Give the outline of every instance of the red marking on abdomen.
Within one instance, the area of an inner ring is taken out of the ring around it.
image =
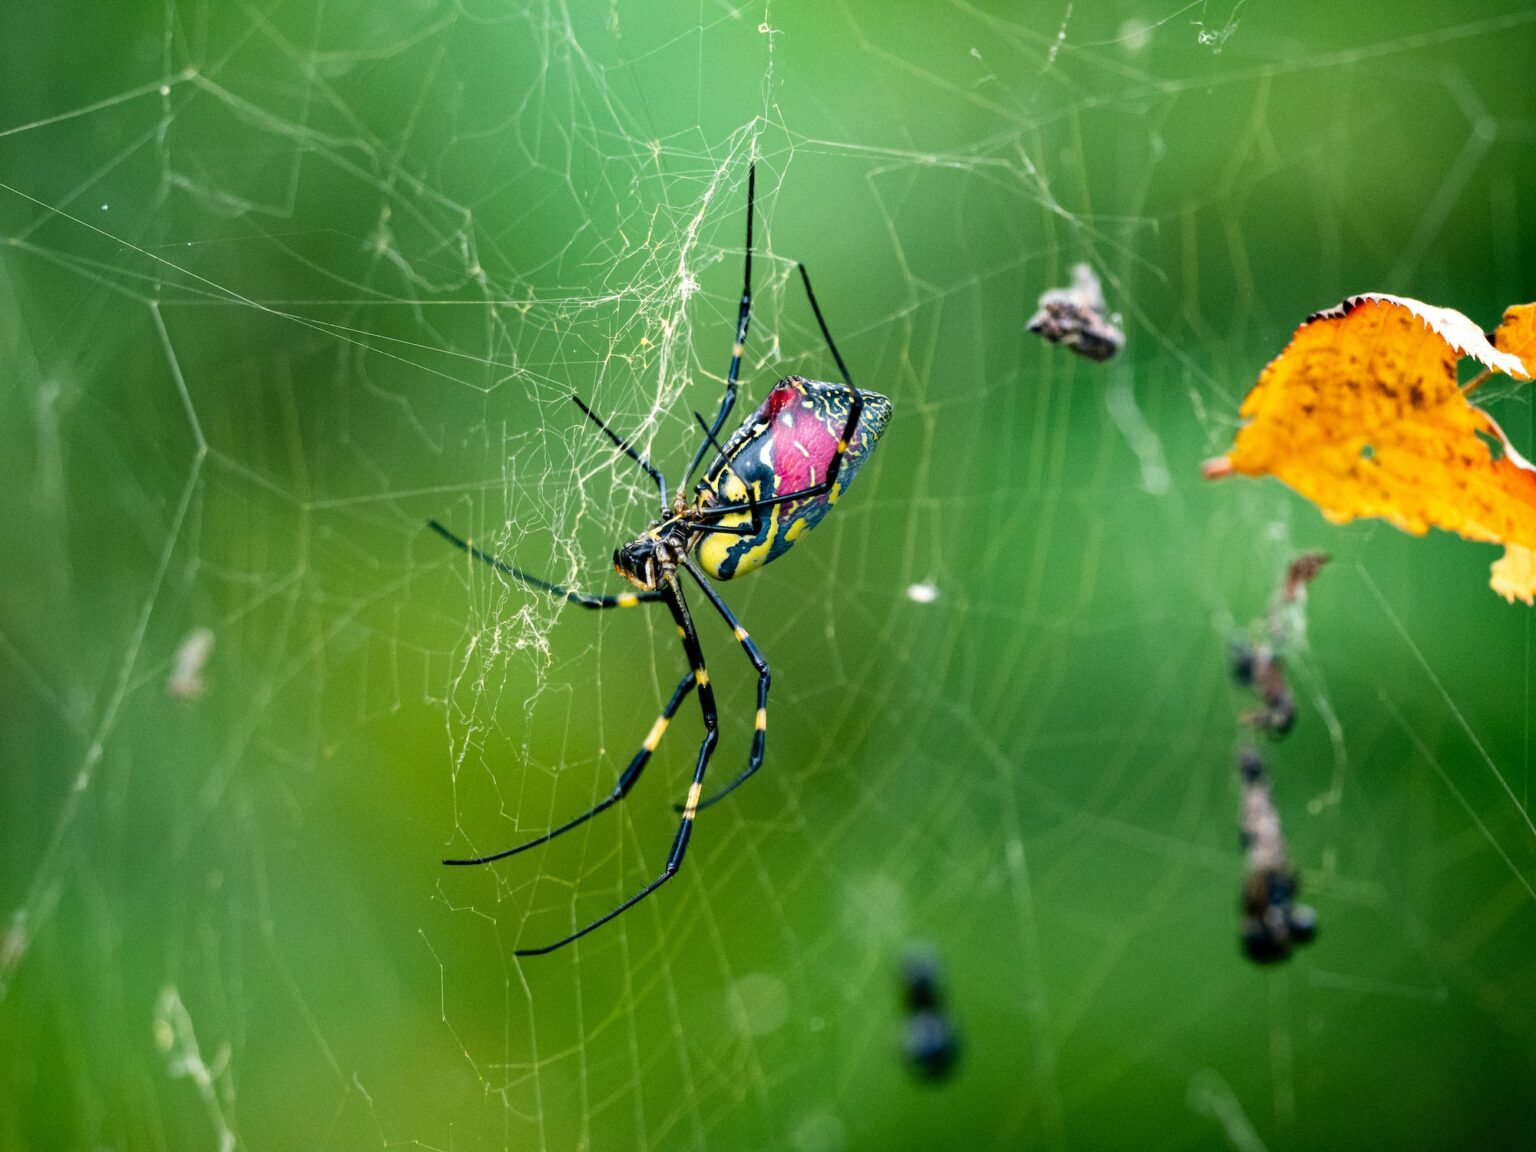
[[[788,426],[777,416],[772,431],[772,459],[779,492],[784,493],[810,487],[824,480],[836,451],[837,441],[814,411],[799,403],[785,410],[793,423]]]
[[[767,419],[775,418],[796,399],[799,394],[793,386],[788,384],[780,384],[771,390],[768,396],[760,407],[759,412],[761,416]]]

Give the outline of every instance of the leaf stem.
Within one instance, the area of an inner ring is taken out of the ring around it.
[[[1460,388],[1463,396],[1468,395],[1485,383],[1494,374],[1494,370],[1490,368],[1485,368]]]

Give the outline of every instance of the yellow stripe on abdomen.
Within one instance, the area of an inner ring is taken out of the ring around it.
[[[761,534],[756,537],[746,537],[724,533],[711,533],[698,545],[697,558],[707,574],[718,579],[728,579],[760,568],[770,560],[774,542],[779,532],[781,506],[774,506],[763,520]],[[720,523],[727,525],[750,525],[751,517],[744,513],[723,518]],[[742,548],[749,540],[751,546]]]

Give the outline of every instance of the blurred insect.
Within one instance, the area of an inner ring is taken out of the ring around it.
[[[691,784],[664,869],[659,876],[609,912],[550,945],[516,951],[523,956],[548,953],[582,937],[628,910],[676,874],[684,858],[696,814],[736,788],[760,768],[764,756],[770,671],[763,654],[707,579],[731,580],[776,559],[826,516],[866,461],[888,422],[892,407],[887,397],[855,387],[822,315],[803,264],[798,267],[809,304],[844,382],[838,385],[790,375],[779,382],[722,446],[716,438],[733,409],[750,316],[752,237],[756,169],[749,170],[744,283],[724,396],[712,422],[696,414],[704,435],[673,497],[661,472],[625,439],[607,427],[578,396],[571,398],[598,428],[654,481],[660,493],[660,513],[638,537],[614,551],[614,568],[639,591],[593,596],[538,578],[487,554],[433,520],[429,527],[464,551],[522,583],[590,609],[626,608],[643,603],[664,603],[674,620],[690,667],[608,797],[561,826],[513,848],[483,856],[443,861],[450,865],[484,865],[544,844],[623,800],[629,794],[685,697],[696,688],[705,728]],[[686,573],[728,625],[758,677],[754,738],[746,768],[719,792],[701,802],[704,775],[717,741],[717,713],[713,689],[678,573]],[[716,453],[687,500],[687,483],[711,447]]]
[[[1257,641],[1242,637],[1233,642],[1229,654],[1231,676],[1237,684],[1253,689],[1260,702],[1260,707],[1246,711],[1240,716],[1240,722],[1277,738],[1289,734],[1296,720],[1296,704],[1286,680],[1283,655],[1300,623],[1297,608],[1304,597],[1306,587],[1330,559],[1325,553],[1304,553],[1292,561],[1262,623],[1263,639]]]
[[[922,1078],[935,1081],[945,1079],[952,1071],[959,1054],[958,1036],[952,1020],[945,1009],[941,985],[941,974],[937,959],[928,949],[913,949],[903,961],[901,976],[904,1005],[907,1013],[902,1032],[902,1047],[908,1067]]]
[[[178,700],[193,700],[203,695],[206,689],[202,674],[215,646],[215,634],[208,628],[202,627],[194,630],[185,637],[177,649],[172,672],[167,682],[166,690],[168,695]]]
[[[1103,362],[1114,356],[1124,345],[1125,335],[1105,314],[1106,305],[1099,280],[1088,263],[1079,263],[1072,267],[1072,283],[1069,287],[1046,290],[1039,299],[1037,311],[1027,323],[1027,329],[1053,344],[1063,345],[1079,355],[1096,362]]]
[[[1317,933],[1317,915],[1311,907],[1295,903],[1300,882],[1289,861],[1278,812],[1274,805],[1262,762],[1256,751],[1247,748],[1239,756],[1239,770],[1242,787],[1240,836],[1246,855],[1242,894],[1241,940],[1245,953],[1256,963],[1267,964],[1286,959],[1294,946],[1309,943]]]

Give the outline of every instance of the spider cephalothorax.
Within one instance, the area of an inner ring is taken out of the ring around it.
[[[616,549],[613,555],[614,570],[641,591],[654,591],[675,572],[696,542],[696,536],[684,518],[678,516],[664,520],[654,521],[642,535]]]
[[[844,380],[840,385],[788,375],[722,445],[717,438],[733,408],[750,314],[753,176],[749,174],[745,277],[725,394],[712,423],[699,418],[705,435],[673,497],[661,472],[625,439],[611,430],[577,397],[571,397],[615,445],[650,476],[660,496],[659,515],[643,533],[613,552],[614,569],[639,591],[605,595],[588,595],[537,577],[490,556],[433,521],[431,528],[472,555],[527,585],[592,609],[625,608],[644,603],[663,602],[674,620],[689,666],[647,737],[607,797],[582,814],[533,839],[504,851],[444,862],[459,865],[485,864],[543,844],[620,802],[629,794],[684,699],[696,689],[706,732],[663,873],[617,907],[551,945],[515,951],[517,955],[541,954],[563,947],[613,919],[668,881],[681,866],[697,812],[725,795],[756,772],[764,760],[770,672],[761,651],[709,580],[731,580],[776,559],[825,517],[867,459],[890,417],[889,399],[854,387],[823,319],[803,264],[800,269],[809,303]],[[679,575],[686,574],[724,620],[757,674],[757,707],[748,764],[731,782],[707,799],[702,796],[704,775],[717,741],[718,717],[714,692]],[[716,453],[687,500],[687,485],[711,447]]]

